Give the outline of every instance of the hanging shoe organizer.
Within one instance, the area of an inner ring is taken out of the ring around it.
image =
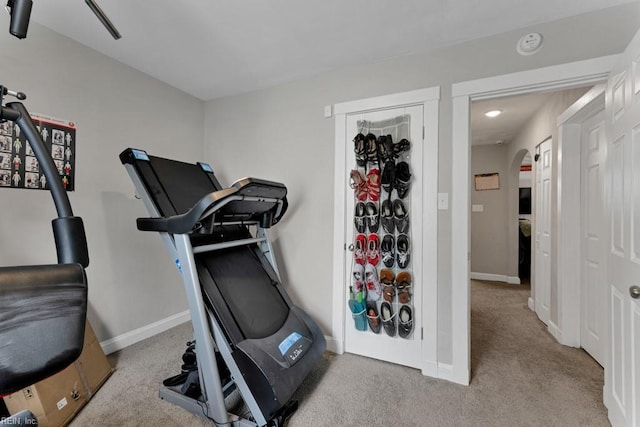
[[[376,122],[361,120],[357,122],[359,132],[353,140],[356,163],[350,173],[350,185],[354,192],[354,227],[353,258],[349,300],[349,307],[352,313],[356,330],[378,334],[383,332],[392,337],[413,339],[413,276],[411,266],[411,219],[410,215],[411,163],[410,115],[403,115],[390,119]]]

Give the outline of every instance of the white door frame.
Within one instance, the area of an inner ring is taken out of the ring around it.
[[[453,109],[452,138],[452,170],[451,223],[456,225],[452,229],[451,275],[452,303],[452,381],[463,384],[470,384],[470,283],[469,279],[470,237],[470,107],[471,101],[542,91],[564,89],[594,84],[606,79],[619,55],[603,57],[516,73],[457,83],[452,86]],[[563,159],[558,159],[558,174],[561,169]],[[554,274],[553,264],[559,262],[552,258],[552,278]],[[560,233],[555,233],[557,239]]]
[[[563,329],[549,330],[561,344],[570,346],[581,347],[581,309],[580,300],[582,280],[575,280],[582,277],[581,261],[582,257],[581,234],[582,213],[580,176],[581,172],[581,141],[582,121],[605,108],[605,85],[600,84],[594,87],[558,117],[559,138],[558,143],[558,158],[562,160],[562,166],[558,174],[558,187],[563,189],[558,193],[558,223],[563,225],[557,229],[558,236],[557,270],[559,322]]]
[[[347,194],[351,195],[352,190],[347,191],[350,165],[346,165],[345,153],[346,115],[413,105],[423,105],[424,123],[424,136],[423,157],[421,161],[424,172],[422,186],[423,190],[422,261],[423,280],[422,285],[422,374],[439,378],[437,351],[438,320],[437,251],[437,201],[438,135],[440,87],[430,88],[348,102],[334,105],[335,121],[334,199],[333,262],[332,334],[330,347],[340,355],[344,352],[345,329],[347,318],[344,282],[348,266],[345,261],[345,253],[348,245],[345,239],[347,226],[351,226],[351,222],[346,221],[350,214],[345,211]],[[420,337],[420,330],[413,333]]]

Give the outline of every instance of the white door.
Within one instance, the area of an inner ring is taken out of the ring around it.
[[[604,109],[582,123],[581,142],[581,205],[582,213],[581,236],[581,335],[580,339],[581,345],[600,365],[604,366],[606,351],[606,330],[607,326],[606,311],[607,292],[606,281],[606,241],[603,237],[604,233],[604,205],[603,160],[606,153],[606,144],[604,120]]]
[[[604,399],[609,411],[609,418],[613,426],[638,426],[640,421],[640,299],[632,298],[632,291],[640,289],[635,287],[640,285],[640,32],[638,32],[624,53],[609,78],[606,95],[606,118],[608,146],[608,154],[606,171],[608,216],[610,227],[610,238],[608,248],[608,266],[609,272],[608,289],[610,305],[609,320],[610,325],[608,361],[606,365]]]
[[[551,180],[553,163],[552,158],[552,139],[547,139],[538,146],[536,152],[539,156],[536,162],[536,179],[535,196],[536,202],[534,223],[535,231],[535,263],[533,280],[534,286],[535,310],[541,321],[548,325],[550,317],[550,291],[551,269]]]
[[[386,333],[384,328],[374,334],[368,324],[365,331],[357,329],[350,309],[346,310],[347,315],[345,329],[345,351],[394,363],[417,368],[422,368],[422,340],[421,336],[422,320],[422,263],[410,260],[422,260],[422,166],[424,106],[419,105],[407,107],[396,108],[364,113],[348,114],[346,118],[345,154],[347,169],[357,169],[353,139],[359,133],[368,133],[358,125],[364,122],[380,123],[404,116],[408,116],[410,149],[403,157],[410,166],[410,190],[404,199],[400,199],[408,212],[409,225],[408,240],[409,266],[401,269],[396,261],[392,267],[387,268],[381,258],[373,268],[378,279],[383,268],[391,270],[397,278],[402,271],[409,272],[411,279],[411,298],[409,303],[412,307],[412,333],[406,338],[400,337],[398,326],[401,318],[399,295],[394,296],[391,305],[391,320],[395,326],[395,333],[393,337]],[[349,189],[346,200],[346,242],[351,242],[356,246],[364,246],[369,254],[370,235],[377,234],[380,247],[385,234],[393,235],[394,245],[397,260],[400,244],[400,232],[396,230],[392,233],[384,233],[382,225],[376,233],[368,231],[361,233],[356,230],[354,224],[354,215],[357,202],[353,190]],[[353,284],[353,276],[355,264],[353,251],[345,251],[345,281],[344,294],[349,295],[349,286]],[[373,132],[377,134],[394,134],[396,129],[391,122],[386,130]],[[366,244],[360,245],[356,243],[356,235],[367,236]],[[395,219],[402,215],[394,202],[392,212]],[[384,190],[377,203],[379,214],[383,211],[381,207],[384,198]],[[376,303],[378,314],[382,313],[381,305],[385,298],[381,297]],[[366,179],[368,169],[359,168]],[[391,135],[395,144],[399,142],[397,136]],[[365,275],[370,271],[369,262],[367,262]],[[392,200],[399,200],[398,196],[393,192]],[[384,184],[383,170],[379,173]]]

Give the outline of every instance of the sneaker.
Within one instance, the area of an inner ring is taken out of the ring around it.
[[[378,235],[374,233],[368,236],[367,245],[367,262],[374,267],[378,265],[380,258],[380,243]]]
[[[397,246],[396,255],[398,267],[402,269],[406,269],[410,261],[410,252],[409,239],[406,234],[400,234],[397,239]]]
[[[356,298],[359,292],[363,292],[364,296],[365,287],[364,266],[358,263],[354,263],[352,270],[352,289]]]
[[[381,286],[379,282],[377,272],[375,267],[370,264],[365,264],[365,282],[367,290],[367,300],[371,301],[375,301],[379,300],[382,294]]]
[[[367,259],[366,248],[367,242],[366,235],[362,234],[358,234],[355,239],[354,259],[357,264],[365,265]]]
[[[383,238],[381,245],[382,262],[387,268],[392,268],[395,262],[395,240],[394,236],[390,234],[386,234]]]

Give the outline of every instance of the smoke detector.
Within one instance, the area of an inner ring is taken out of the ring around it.
[[[530,33],[525,35],[520,38],[517,44],[517,52],[522,55],[527,56],[535,54],[541,49],[543,42],[543,36],[539,33]]]

